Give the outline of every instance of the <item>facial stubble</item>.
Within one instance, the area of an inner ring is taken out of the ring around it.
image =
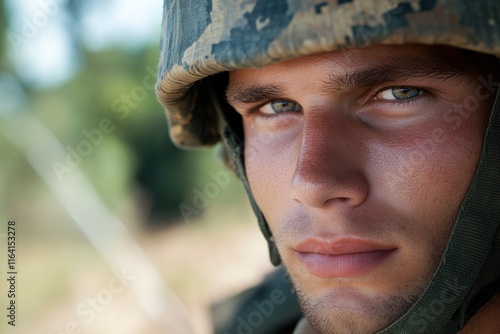
[[[318,334],[369,334],[376,333],[392,324],[404,315],[417,301],[424,292],[431,281],[439,265],[452,229],[454,225],[454,220],[449,225],[449,232],[445,238],[435,239],[432,244],[431,259],[435,261],[429,266],[425,272],[399,287],[390,295],[377,295],[373,300],[369,300],[356,305],[358,309],[365,313],[368,317],[361,317],[350,309],[337,306],[335,292],[327,294],[316,300],[312,298],[303,290],[294,277],[285,266],[288,275],[292,283],[303,313],[309,324]]]

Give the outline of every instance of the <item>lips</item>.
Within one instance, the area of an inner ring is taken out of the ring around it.
[[[365,275],[388,260],[395,254],[397,250],[394,246],[382,244],[362,239],[342,239],[334,241],[326,241],[314,239],[308,239],[298,244],[294,249],[298,257],[303,265],[309,272],[315,276],[323,278],[351,278]]]

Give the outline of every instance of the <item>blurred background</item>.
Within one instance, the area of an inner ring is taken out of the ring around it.
[[[132,333],[210,333],[212,324],[209,312],[212,305],[260,281],[271,268],[264,239],[260,234],[239,182],[217,159],[217,148],[198,151],[180,151],[171,144],[163,109],[156,100],[154,91],[163,0],[0,0],[0,307],[0,333],[54,334],[67,333],[123,334]],[[16,327],[7,325],[7,221],[16,221]]]

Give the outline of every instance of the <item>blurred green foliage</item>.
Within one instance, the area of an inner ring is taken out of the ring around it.
[[[193,189],[209,181],[208,172],[222,170],[223,166],[215,162],[213,150],[201,153],[196,151],[184,152],[173,146],[168,136],[166,116],[155,96],[154,87],[158,57],[158,40],[141,47],[130,48],[117,46],[99,51],[90,51],[81,44],[78,33],[79,1],[68,1],[65,9],[73,19],[71,26],[72,44],[80,61],[79,70],[70,81],[58,87],[42,90],[32,89],[28,83],[20,82],[27,92],[26,109],[32,113],[54,133],[61,142],[69,155],[83,147],[82,141],[91,141],[92,133],[95,142],[89,154],[81,157],[77,167],[83,170],[111,209],[118,212],[126,203],[137,203],[145,221],[150,224],[166,224],[182,219],[178,206],[182,203],[192,204]],[[0,191],[0,210],[8,213],[8,209],[26,202],[27,194],[32,194],[31,200],[37,201],[44,186],[26,162],[24,157],[4,138],[0,138],[0,148],[7,158],[0,165],[2,187]],[[8,42],[5,38],[6,17],[2,17],[0,24],[1,60],[5,64],[5,52]],[[70,173],[71,168],[58,173],[62,182]],[[107,134],[102,131],[102,121],[109,125]],[[231,193],[236,194],[241,189],[235,188]],[[63,159],[57,163],[68,165]],[[0,16],[5,16],[5,10],[1,10]],[[102,137],[98,136],[96,131],[101,131]]]
[[[113,131],[105,135],[101,145],[95,148],[91,155],[82,160],[81,166],[107,201],[117,200],[133,188],[135,184],[127,184],[129,180],[138,182],[139,191],[151,205],[151,215],[166,218],[175,218],[179,213],[177,206],[183,200],[185,191],[193,184],[189,175],[194,171],[188,154],[179,150],[172,145],[168,137],[166,119],[162,109],[156,100],[154,92],[149,85],[154,85],[157,57],[157,47],[155,45],[145,49],[130,51],[116,49],[86,54],[84,68],[70,83],[52,92],[46,94],[45,98],[54,100],[62,107],[57,115],[51,107],[39,109],[40,118],[55,131],[65,144],[75,149],[79,142],[86,139],[81,131],[98,129],[101,121],[106,118],[112,121]]]
[[[7,27],[7,15],[4,4],[4,0],[0,0],[0,70],[5,70],[6,66],[5,47],[7,42],[6,41],[6,34],[5,34]]]

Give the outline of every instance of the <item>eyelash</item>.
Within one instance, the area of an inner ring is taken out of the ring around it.
[[[245,111],[244,112],[244,116],[247,117],[254,116],[259,113],[259,110],[268,104],[278,101],[283,101],[296,103],[298,103],[290,99],[273,97],[263,101],[257,105],[252,107]],[[270,115],[264,114],[260,114],[259,117],[269,118],[270,117],[274,117],[280,114]]]
[[[429,91],[423,88],[417,86],[397,85],[398,86],[393,85],[391,86],[385,86],[377,89],[374,94],[369,94],[369,98],[364,98],[360,100],[360,103],[365,103],[374,101],[378,101],[378,103],[386,103],[390,104],[394,107],[405,107],[417,103],[417,100],[432,95]],[[375,97],[382,92],[389,89],[399,88],[405,87],[415,88],[422,92],[418,96],[402,100],[374,100]],[[267,114],[259,113],[259,110],[268,104],[278,101],[285,101],[287,102],[298,103],[290,99],[284,98],[283,99],[274,97],[264,101],[244,112],[244,117],[250,117],[258,115],[259,118],[266,120],[273,118],[280,114]]]
[[[378,101],[382,103],[389,103],[398,107],[403,106],[407,106],[415,103],[421,98],[432,95],[429,91],[423,88],[417,86],[403,85],[396,85],[398,86],[392,85],[394,86],[385,86],[380,88],[376,90],[374,94],[369,94],[372,96],[370,100],[364,101],[365,102]],[[398,88],[402,87],[407,87],[417,89],[421,92],[418,96],[402,100],[373,100],[377,95],[386,90]]]

